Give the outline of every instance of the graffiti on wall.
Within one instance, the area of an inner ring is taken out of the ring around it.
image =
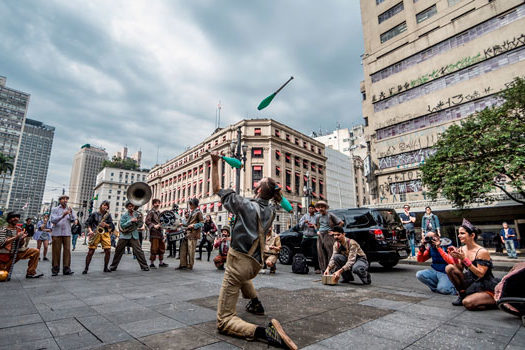
[[[422,149],[429,148],[435,144],[444,130],[446,130],[446,126],[444,125],[428,130],[421,131],[405,136],[391,139],[383,141],[376,146],[381,146],[387,150],[377,152],[378,158],[382,158],[405,152],[414,151]]]
[[[467,102],[478,99],[483,96],[488,95],[494,92],[490,86],[485,88],[481,91],[475,90],[469,94],[463,94],[461,93],[448,98],[444,100],[439,100],[435,106],[427,105],[427,111],[430,113],[439,111],[445,108],[447,108]]]
[[[435,149],[429,148],[425,148],[423,149],[419,149],[414,151],[406,152],[394,155],[381,158],[378,159],[379,163],[379,169],[385,169],[395,167],[400,168],[404,166],[405,167],[416,164],[422,164],[425,160],[436,152]]]
[[[380,91],[378,95],[372,95],[372,103],[375,103],[393,96],[428,82],[439,78],[443,76],[471,66],[524,45],[525,45],[525,34],[522,34],[514,37],[510,40],[505,40],[498,44],[493,45],[476,54],[476,55],[464,57],[454,63],[448,64],[424,74],[412,80],[391,87],[385,91]]]

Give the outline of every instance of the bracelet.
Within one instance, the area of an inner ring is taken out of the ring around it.
[[[463,264],[467,267],[470,267],[472,264],[472,262],[466,257],[462,260]]]

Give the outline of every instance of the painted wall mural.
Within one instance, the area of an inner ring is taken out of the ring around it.
[[[426,148],[398,154],[381,158],[378,159],[379,163],[379,169],[384,169],[397,167],[398,168],[405,167],[413,165],[423,164],[425,160],[432,155],[435,154],[435,150],[431,148]]]

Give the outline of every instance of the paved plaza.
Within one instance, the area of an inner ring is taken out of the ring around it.
[[[167,259],[171,267],[143,272],[130,254],[124,256],[117,272],[102,273],[103,254],[95,253],[89,275],[82,275],[86,247],[81,247],[73,255],[72,268],[76,273],[72,276],[50,277],[50,262],[40,262],[39,269],[46,276],[38,280],[26,280],[24,276],[27,264],[24,260],[16,265],[12,282],[0,284],[0,349],[186,349],[267,349],[267,344],[247,341],[218,334],[215,326],[216,304],[223,273],[216,270],[211,262],[197,262],[194,272],[174,270],[179,260]],[[271,317],[277,318],[300,348],[317,349],[523,349],[525,344],[525,329],[517,318],[497,310],[473,312],[449,304],[456,297],[433,294],[415,279],[415,273],[423,266],[411,265],[400,265],[388,272],[372,264],[372,286],[363,286],[358,282],[330,287],[321,284],[319,275],[293,275],[289,266],[278,265],[277,275],[259,275],[254,282],[266,310],[266,316],[255,316],[244,312],[245,299],[238,302],[240,317],[264,326]],[[495,272],[500,278],[504,272]]]

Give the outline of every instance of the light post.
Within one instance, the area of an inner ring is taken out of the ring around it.
[[[243,167],[244,172],[245,170],[245,164],[247,159],[246,154],[247,156],[248,147],[245,143],[241,145],[241,136],[242,138],[241,126],[238,126],[237,133],[237,140],[232,140],[230,147],[230,151],[231,157],[235,158],[241,161]],[[240,180],[241,170],[240,168],[236,168],[236,193],[240,195]]]
[[[305,186],[303,187],[304,195],[306,196],[307,200],[306,206],[308,207],[311,203],[312,193],[312,189],[310,186],[310,174],[308,170],[305,174],[306,178]]]

